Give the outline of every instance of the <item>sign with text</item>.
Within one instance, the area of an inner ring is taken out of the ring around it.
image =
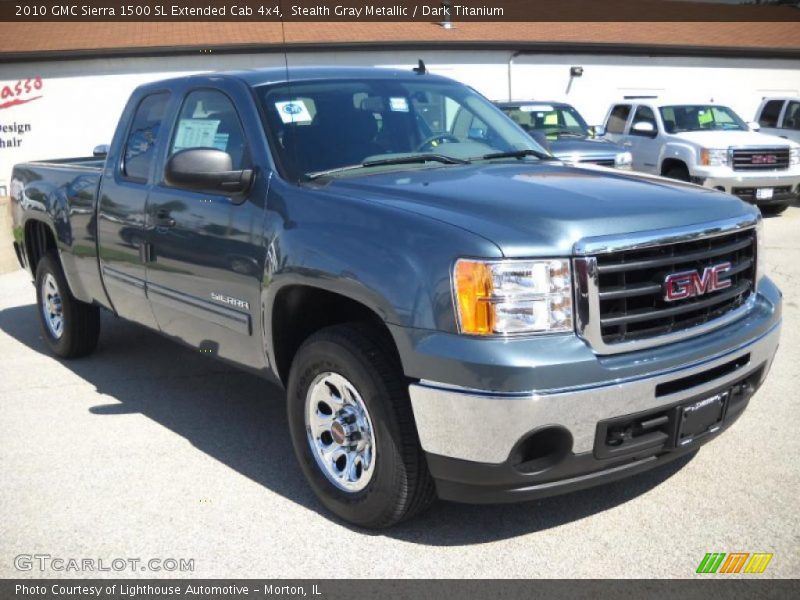
[[[674,22],[721,21],[800,21],[800,12],[795,7],[767,1],[756,5],[746,0],[723,3],[696,2],[691,0],[587,0],[398,0],[340,0],[333,2],[310,0],[135,0],[126,3],[115,0],[80,0],[75,2],[47,0],[7,0],[0,3],[0,21],[34,22],[55,21],[274,21],[413,21],[434,22],[549,21],[607,21],[670,21]]]

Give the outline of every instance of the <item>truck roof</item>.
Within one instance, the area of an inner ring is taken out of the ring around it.
[[[156,83],[162,85],[189,79],[215,77],[223,77],[239,79],[252,87],[269,84],[282,83],[293,81],[352,79],[414,79],[422,76],[428,79],[434,79],[442,81],[452,81],[447,78],[432,74],[428,72],[423,75],[417,74],[410,66],[407,70],[393,68],[371,67],[344,67],[311,66],[307,67],[279,67],[199,73],[193,75],[162,80]]]

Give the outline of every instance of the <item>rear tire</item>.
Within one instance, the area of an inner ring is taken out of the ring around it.
[[[389,527],[422,511],[435,500],[435,490],[418,437],[408,394],[408,387],[397,361],[381,342],[380,332],[367,325],[351,324],[324,328],[305,341],[294,358],[290,372],[287,399],[288,420],[295,453],[301,468],[314,492],[326,507],[339,517],[355,525],[371,528]],[[369,448],[361,456],[358,448]]]
[[[37,310],[44,338],[53,353],[63,358],[76,358],[90,354],[96,347],[99,338],[100,324],[99,307],[79,301],[72,295],[63,272],[58,255],[53,251],[41,258],[37,266],[35,281],[37,297]]]
[[[690,175],[687,168],[684,166],[673,166],[665,172],[664,176],[673,179],[681,181],[690,182]]]

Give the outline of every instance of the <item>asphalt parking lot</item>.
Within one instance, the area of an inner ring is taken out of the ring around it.
[[[98,352],[87,359],[65,362],[49,356],[36,319],[33,288],[22,270],[0,276],[0,542],[0,577],[121,576],[175,576],[181,573],[85,573],[15,569],[14,558],[21,554],[46,554],[67,559],[194,558],[194,571],[182,575],[199,577],[372,578],[409,577],[465,578],[472,577],[691,577],[706,552],[774,552],[765,574],[747,577],[800,577],[800,438],[797,366],[800,356],[800,207],[792,207],[783,216],[766,219],[767,267],[785,293],[783,339],[772,373],[742,418],[729,431],[690,458],[622,482],[553,499],[517,505],[467,506],[440,502],[420,518],[382,533],[358,531],[332,520],[315,499],[296,466],[287,430],[283,393],[279,389],[122,320],[105,315]]]

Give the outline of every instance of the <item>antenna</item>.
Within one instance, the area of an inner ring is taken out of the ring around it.
[[[423,75],[427,73],[427,69],[425,64],[423,60],[419,58],[418,62],[418,66],[412,69],[413,71],[419,75]]]

